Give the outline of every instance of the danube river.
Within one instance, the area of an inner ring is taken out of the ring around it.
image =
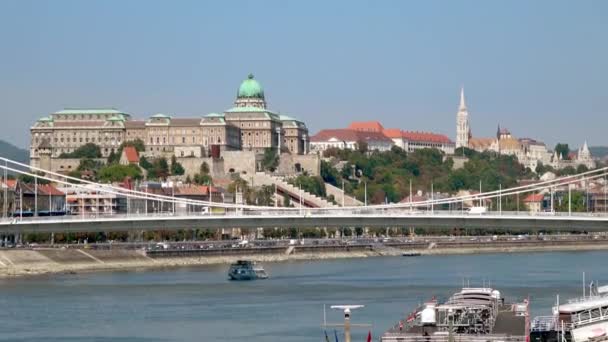
[[[582,293],[582,272],[586,271],[587,279],[608,282],[608,272],[605,267],[608,252],[556,252],[550,253],[455,255],[410,257],[382,257],[265,264],[271,279],[251,282],[229,282],[226,278],[227,266],[214,266],[146,271],[57,275],[0,280],[0,340],[13,341],[256,341],[322,341],[323,304],[365,304],[366,308],[354,311],[353,322],[371,324],[374,339],[420,302],[435,295],[444,299],[462,286],[463,279],[470,279],[470,286],[481,286],[484,281],[496,286],[508,300],[530,297],[533,315],[548,314],[558,292],[564,299]],[[342,322],[342,314],[328,309],[328,322]],[[353,341],[364,341],[368,329],[362,329],[355,334]],[[334,330],[327,330],[333,340]]]

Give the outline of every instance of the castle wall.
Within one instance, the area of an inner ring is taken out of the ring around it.
[[[306,171],[310,175],[315,176],[320,175],[320,164],[321,160],[319,155],[315,154],[299,155],[296,154],[282,153],[280,157],[280,161],[276,171],[277,174],[286,175],[292,175],[299,172]]]

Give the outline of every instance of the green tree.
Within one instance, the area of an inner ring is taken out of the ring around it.
[[[228,185],[227,190],[229,192],[235,194],[240,191],[243,195],[243,198],[246,203],[247,204],[251,204],[250,199],[254,197],[251,194],[252,190],[247,181],[243,179],[239,176],[237,175],[232,182]]]
[[[24,174],[20,174],[18,177],[18,180],[24,183],[33,184],[35,183],[35,177],[33,176],[28,175]],[[50,181],[46,180],[47,179],[38,178],[37,183],[40,184],[50,184]],[[44,173],[40,172],[36,172],[34,173],[40,176],[44,176]]]
[[[141,169],[138,166],[130,164],[128,165],[112,164],[104,167],[99,170],[97,174],[98,179],[103,182],[116,182],[121,181],[128,177],[132,179],[141,179],[142,177]]]
[[[69,172],[68,175],[69,176],[71,177],[80,179],[82,176],[82,172],[77,170],[73,170]],[[68,182],[73,183],[80,183],[80,182],[75,180],[69,179],[68,178]]]
[[[322,160],[321,161],[320,170],[320,174],[324,181],[331,184],[335,186],[337,186],[339,178],[340,178],[339,173],[329,162]]]
[[[300,175],[294,179],[289,180],[289,183],[297,187],[301,187],[303,190],[321,197],[325,197],[326,193],[325,184],[322,178],[317,176],[312,176]]]
[[[252,192],[253,198],[250,199],[250,202],[262,206],[270,206],[274,205],[273,194],[274,196],[274,186],[268,185],[264,185],[257,189],[256,191]]]
[[[185,171],[182,165],[178,162],[177,161],[175,155],[173,155],[171,159],[171,174],[174,175],[182,175],[186,172]]]
[[[577,173],[577,170],[572,166],[568,166],[564,168],[563,168],[558,171],[558,175],[560,176],[564,176],[573,175]]]
[[[101,153],[101,148],[97,145],[93,143],[86,143],[85,145],[81,146],[72,152],[70,153],[62,153],[59,158],[101,158],[102,154]]]
[[[193,180],[194,183],[199,185],[206,184],[213,184],[213,182],[212,178],[209,174],[209,166],[206,162],[202,162],[199,169],[199,173],[195,174]]]
[[[586,202],[586,198],[584,192],[578,191],[571,191],[571,199],[572,203],[571,210],[573,212],[585,212],[587,209]],[[563,212],[568,212],[569,208],[569,200],[567,192],[563,197],[561,201],[556,206],[556,210]]]
[[[555,174],[555,171],[553,167],[549,165],[543,165],[543,164],[539,162],[536,167],[535,171],[539,176],[542,175],[547,172],[554,172]]]
[[[82,159],[81,159],[79,164],[76,170],[79,171],[84,171],[86,170],[96,172],[101,168],[103,167],[103,165],[100,161],[88,158],[84,158]]]
[[[108,157],[107,162],[109,164],[115,164],[119,163],[121,154],[117,153],[116,153],[113,151],[112,150]]]
[[[151,162],[144,158],[143,161],[140,157],[140,166],[148,171],[148,179],[166,179],[169,174],[169,168],[167,160],[163,157],[155,159]]]
[[[277,154],[276,149],[272,148],[265,148],[262,162],[262,166],[265,170],[269,171],[274,172],[279,163],[279,157]]]
[[[121,152],[123,148],[127,146],[133,146],[138,152],[142,152],[145,151],[145,145],[144,143],[140,138],[132,140],[123,142],[119,148],[119,149]]]
[[[200,169],[200,174],[203,175],[209,174],[210,170],[209,166],[207,162],[203,161],[201,164]]]
[[[139,161],[139,165],[143,168],[148,171],[152,169],[153,166],[151,162],[149,162],[147,158],[145,156],[141,156]]]
[[[207,174],[195,174],[193,178],[193,183],[200,185],[214,184],[211,176]]]

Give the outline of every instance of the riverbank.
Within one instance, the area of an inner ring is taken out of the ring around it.
[[[243,250],[225,251],[221,253],[169,253],[165,256],[156,254],[153,258],[142,250],[115,249],[109,250],[81,249],[77,248],[17,249],[0,249],[0,278],[50,274],[72,274],[86,272],[128,270],[154,269],[219,264],[228,264],[244,258],[260,262],[280,262],[300,260],[314,260],[352,258],[362,258],[382,256],[398,256],[407,251],[416,251],[423,257],[427,255],[442,255],[465,254],[571,251],[608,250],[608,240],[586,240],[584,241],[553,241],[549,242],[535,241],[446,243],[440,244],[415,243],[411,244],[371,246],[345,246],[341,248],[331,247],[307,247],[280,249],[269,249],[259,248],[249,254],[243,254]]]

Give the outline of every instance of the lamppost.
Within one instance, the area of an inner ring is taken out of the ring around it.
[[[342,180],[342,207],[346,206],[345,205],[345,193],[344,180]]]
[[[412,192],[412,180],[410,177],[409,182],[409,200],[410,208],[410,212],[412,212],[412,201],[413,197]]]
[[[364,181],[364,206],[367,206],[367,181]]]
[[[36,176],[34,176],[34,188],[35,186],[34,193],[34,201],[35,199],[34,208],[34,216],[38,216],[38,177]]]
[[[573,184],[569,184],[568,187],[568,215],[571,216],[571,185]]]
[[[499,215],[502,215],[502,186],[503,185],[499,184]]]
[[[278,136],[278,142],[277,146],[278,146],[277,152],[277,156],[280,156],[281,150],[281,128],[278,128],[278,126],[275,130]]]
[[[434,214],[434,185],[432,181],[431,186],[431,213]]]

